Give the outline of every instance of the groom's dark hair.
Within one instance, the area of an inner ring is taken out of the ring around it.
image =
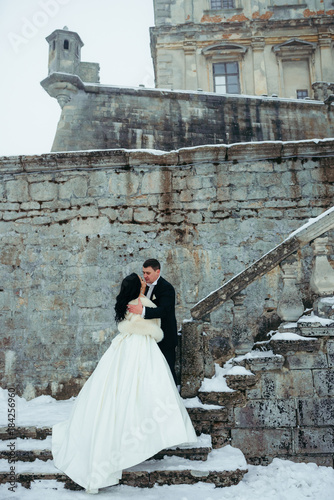
[[[148,259],[144,262],[143,267],[144,268],[152,267],[153,270],[156,271],[161,268],[159,261],[155,259]]]

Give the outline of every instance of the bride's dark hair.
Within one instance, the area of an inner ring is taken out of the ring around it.
[[[127,311],[127,304],[132,300],[139,297],[141,286],[141,282],[138,275],[135,273],[133,273],[123,279],[119,295],[116,297],[115,312],[115,319],[117,323],[123,320]]]

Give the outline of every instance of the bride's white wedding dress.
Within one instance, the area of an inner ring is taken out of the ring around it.
[[[137,315],[127,313],[125,320],[119,323],[119,334],[115,337],[94,371],[81,390],[76,400],[69,419],[53,426],[52,435],[52,452],[55,466],[77,483],[89,491],[116,484],[122,476],[122,470],[142,462],[165,448],[196,441],[196,435],[189,417],[178,392],[168,365],[157,344],[163,336],[158,319],[146,320]],[[155,307],[153,303],[145,297],[140,297],[144,306]],[[138,299],[131,302],[138,303]]]

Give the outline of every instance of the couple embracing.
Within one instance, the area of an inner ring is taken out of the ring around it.
[[[160,274],[160,263],[153,258],[143,263],[143,278],[133,272],[122,281],[120,292],[116,299],[115,314],[119,332],[101,359],[96,368],[81,390],[76,400],[69,419],[53,426],[52,435],[52,452],[55,466],[66,474],[89,493],[97,493],[98,489],[119,483],[123,470],[140,463],[166,448],[196,441],[196,435],[175,383],[175,349],[177,341],[177,328],[175,314],[175,290]]]

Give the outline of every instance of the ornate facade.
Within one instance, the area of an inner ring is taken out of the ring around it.
[[[155,71],[156,87],[173,89],[196,90],[226,94],[271,95],[288,98],[313,98],[312,82],[334,82],[334,0],[262,0],[258,1],[228,0],[154,0],[155,27],[151,29],[151,48]]]

